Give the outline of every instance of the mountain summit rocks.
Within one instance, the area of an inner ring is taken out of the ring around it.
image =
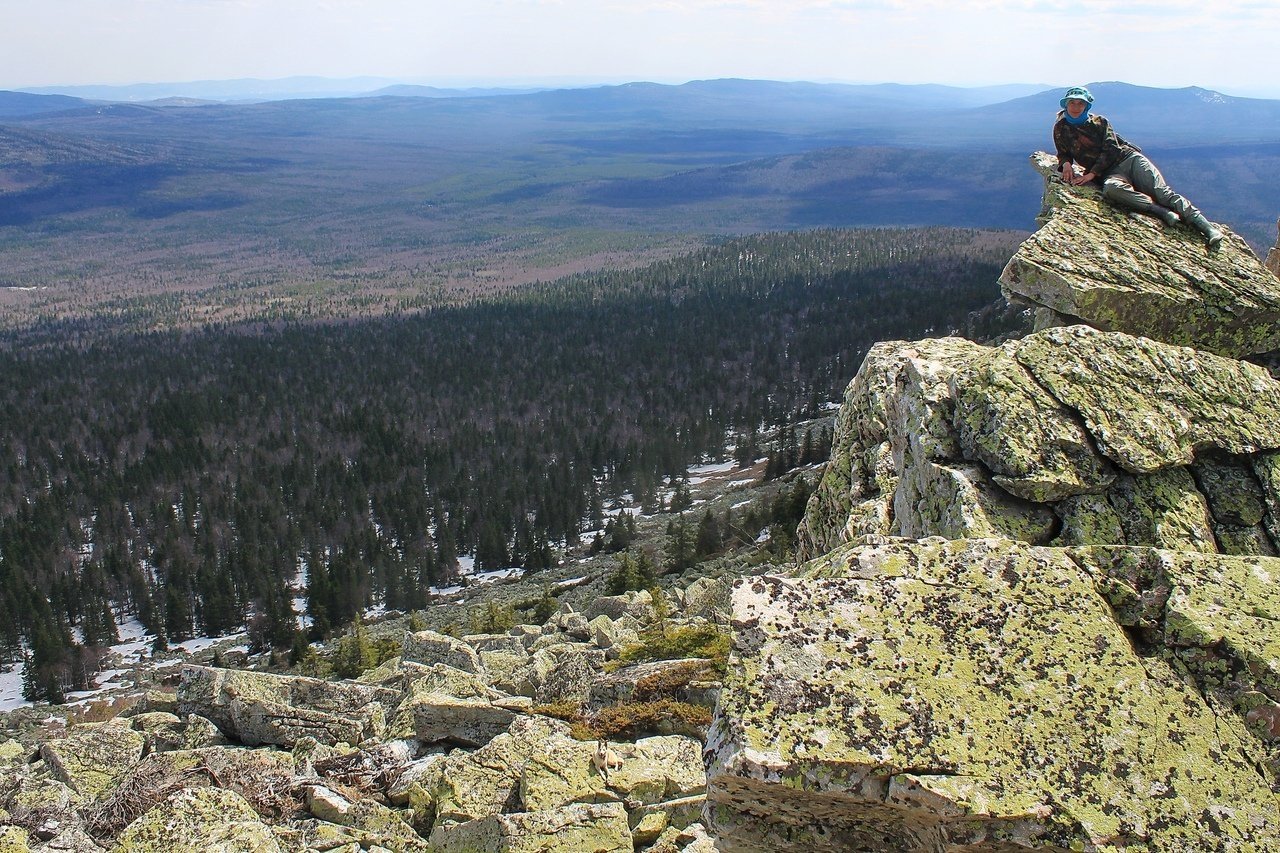
[[[1007,297],[1038,305],[1039,331],[995,347],[951,337],[873,346],[848,389],[836,425],[832,456],[798,533],[807,563],[793,576],[744,578],[733,591],[731,662],[708,743],[707,822],[723,851],[1131,851],[1280,850],[1280,384],[1267,370],[1237,358],[1273,352],[1280,341],[1280,283],[1234,235],[1213,253],[1191,231],[1119,212],[1089,191],[1046,180],[1044,226],[1022,245],[1000,279]],[[1052,158],[1038,153],[1032,162],[1048,178]]]
[[[1123,331],[1236,358],[1280,349],[1280,281],[1260,263],[1241,238],[1226,229],[1227,238],[1218,251],[1209,251],[1199,233],[1186,226],[1165,227],[1154,218],[1124,211],[1104,201],[1096,189],[1069,187],[1055,178],[1056,158],[1040,151],[1032,157],[1032,165],[1044,176],[1046,184],[1040,229],[1022,244],[999,280],[1007,298],[1042,307],[1042,322],[1055,324],[1083,322],[1104,330]]]

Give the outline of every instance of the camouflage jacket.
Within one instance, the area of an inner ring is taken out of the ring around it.
[[[1053,129],[1053,137],[1057,153],[1059,172],[1065,163],[1070,162],[1080,165],[1086,172],[1091,172],[1100,179],[1130,154],[1140,152],[1139,148],[1127,142],[1116,134],[1107,119],[1100,115],[1090,115],[1087,121],[1079,125],[1072,125],[1065,120],[1065,112],[1060,111]]]

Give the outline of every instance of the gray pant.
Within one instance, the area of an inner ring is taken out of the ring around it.
[[[1188,217],[1200,213],[1191,203],[1168,186],[1156,166],[1141,153],[1133,153],[1126,157],[1106,176],[1102,193],[1105,198],[1120,206],[1142,212],[1148,211],[1152,202],[1175,211],[1185,221]]]

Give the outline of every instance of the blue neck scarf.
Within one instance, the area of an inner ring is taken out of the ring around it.
[[[1073,118],[1069,112],[1064,111],[1064,117],[1068,124],[1075,125],[1081,125],[1087,122],[1089,118],[1089,114],[1091,105],[1088,105],[1078,118]]]

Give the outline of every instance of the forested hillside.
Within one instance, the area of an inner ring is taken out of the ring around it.
[[[296,639],[291,585],[305,581],[313,633],[322,636],[374,602],[397,608],[424,606],[427,586],[450,577],[459,554],[472,554],[478,567],[543,567],[557,549],[602,526],[606,503],[626,492],[654,511],[691,465],[732,454],[757,455],[757,436],[835,400],[875,340],[946,333],[997,296],[995,278],[1019,238],[1013,233],[929,229],[809,232],[739,239],[639,270],[569,278],[467,306],[344,323],[204,328],[182,332],[119,334],[51,320],[0,345],[0,632],[0,655],[27,656],[32,693],[51,696],[84,679],[93,666],[93,648],[113,641],[116,620],[129,613],[169,642],[253,623],[256,642],[285,647]]]

